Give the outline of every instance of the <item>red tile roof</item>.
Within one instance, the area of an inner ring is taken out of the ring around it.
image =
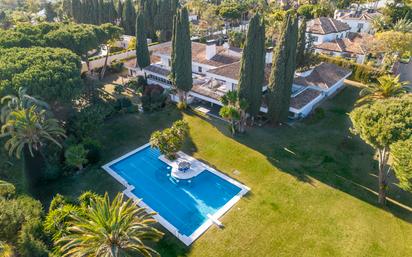
[[[335,33],[350,30],[350,26],[347,24],[338,20],[332,18],[326,17],[319,17],[308,22],[308,27],[307,31],[314,34],[323,34],[321,35]]]
[[[339,81],[344,78],[350,75],[351,71],[341,67],[334,64],[324,62],[319,65],[315,67],[309,75],[304,77],[300,76],[295,77],[294,84],[302,86],[308,86],[319,87],[323,89],[328,89],[333,86]]]

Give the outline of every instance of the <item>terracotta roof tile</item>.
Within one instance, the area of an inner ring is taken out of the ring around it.
[[[206,44],[199,43],[195,42],[192,42],[192,58],[193,62],[212,66],[217,67],[229,64],[240,61],[240,57],[226,53],[226,49],[222,46],[217,46],[216,52],[217,52],[215,56],[210,59],[211,60],[206,59]],[[171,56],[172,48],[172,42],[166,42],[153,46],[151,49],[154,55],[164,55]]]
[[[314,45],[315,48],[324,50],[328,51],[341,52],[346,52],[356,54],[362,54],[362,55],[367,53],[369,49],[369,44],[374,40],[373,36],[365,33],[349,33],[347,38],[337,39],[333,40],[329,42],[325,42],[320,44]]]
[[[321,95],[322,92],[314,89],[308,88],[307,88],[294,97],[291,97],[290,103],[290,107],[294,108],[298,110],[299,110],[308,104],[320,95]]]
[[[326,17],[319,17],[308,22],[308,29],[307,31],[314,34],[327,34],[336,33],[348,30],[350,30],[350,26],[347,24],[338,20],[332,18]]]
[[[351,73],[351,71],[341,67],[334,64],[324,62],[319,65],[315,67],[309,75],[304,77],[300,76],[295,77],[294,84],[302,86],[308,86],[319,87],[323,89],[328,89],[337,83],[338,81],[347,76]]]
[[[208,70],[207,72],[213,74],[218,75],[239,81],[240,77],[240,74],[239,76],[241,62],[239,61],[237,62],[223,66],[213,69]],[[264,85],[266,85],[269,83],[269,79],[271,70],[271,65],[267,63],[265,70],[265,78]]]

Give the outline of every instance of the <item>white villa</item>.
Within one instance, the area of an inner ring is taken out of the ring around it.
[[[206,44],[192,42],[192,59],[193,87],[189,94],[188,99],[189,103],[198,102],[221,106],[223,105],[220,100],[223,95],[229,91],[236,89],[239,81],[239,74],[242,49],[231,47],[227,44],[218,47],[214,41],[211,41]],[[351,73],[351,72],[329,63],[323,63],[313,69],[302,74],[296,74],[291,97],[290,118],[299,118],[307,116],[314,107],[327,97],[334,94],[338,89],[343,87],[343,82]],[[143,69],[149,84],[158,84],[165,88],[170,88],[172,83],[167,79],[170,72],[172,45],[170,41],[151,47],[152,59],[152,65]],[[270,74],[272,58],[272,51],[268,51],[266,55],[265,81],[262,87],[262,96],[267,89]],[[129,70],[129,74],[133,75],[138,74],[138,69],[132,65],[126,66]],[[263,102],[261,109],[263,113],[267,112],[267,108]],[[177,100],[174,96],[172,100]]]
[[[321,53],[333,56],[338,56],[353,60],[361,64],[365,62],[369,49],[369,43],[374,39],[372,35],[364,32],[352,32],[353,28],[347,23],[346,16],[341,16],[342,20],[325,17],[316,18],[308,22],[307,36],[313,40],[313,45],[315,53]]]
[[[349,25],[351,29],[349,30],[352,32],[373,34],[374,32],[372,22],[374,18],[382,15],[382,14],[372,9],[363,9],[359,10],[355,9],[351,9],[347,10],[336,10],[334,14],[334,18],[339,21],[343,22]]]

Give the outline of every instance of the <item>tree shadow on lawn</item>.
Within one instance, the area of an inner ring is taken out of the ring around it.
[[[374,151],[359,138],[350,133],[349,129],[351,125],[350,120],[347,114],[351,111],[358,94],[358,89],[351,87],[347,87],[335,97],[325,102],[321,107],[325,112],[324,118],[309,117],[304,120],[281,126],[275,128],[270,126],[248,128],[247,133],[233,137],[225,125],[221,121],[195,113],[192,114],[210,123],[226,136],[232,138],[238,142],[263,154],[272,165],[278,169],[293,176],[299,181],[316,186],[314,179],[353,196],[375,206],[380,207],[377,202],[377,162],[374,158]],[[388,193],[389,200],[387,206],[382,208],[402,219],[412,223],[412,194],[402,190],[395,185],[396,181],[391,174],[391,183]]]

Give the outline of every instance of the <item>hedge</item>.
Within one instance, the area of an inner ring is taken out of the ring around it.
[[[332,63],[345,68],[352,70],[352,73],[349,79],[363,83],[367,83],[376,82],[378,77],[382,76],[385,72],[364,64],[360,64],[338,57],[333,57],[320,54],[319,57],[321,61]]]

